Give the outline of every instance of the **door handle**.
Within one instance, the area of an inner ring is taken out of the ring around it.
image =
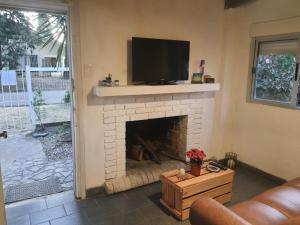
[[[2,131],[4,132],[0,133],[0,139],[2,137],[6,139],[8,136],[7,131]]]

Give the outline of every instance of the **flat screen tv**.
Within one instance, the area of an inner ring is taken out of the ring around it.
[[[188,41],[168,40],[156,39],[133,37],[132,40],[132,75],[133,81],[138,82],[152,83],[156,84],[161,84],[183,80],[188,80],[189,72],[189,56],[190,42]]]

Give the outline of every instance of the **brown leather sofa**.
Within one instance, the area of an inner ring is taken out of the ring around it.
[[[195,201],[191,207],[190,214],[190,219],[191,225],[251,225],[249,224],[258,225],[300,225],[300,178],[288,182],[283,185],[272,189],[251,199],[236,205],[230,208],[227,208],[211,198],[203,198]]]

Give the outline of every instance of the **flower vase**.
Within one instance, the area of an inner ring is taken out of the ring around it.
[[[202,161],[201,163],[197,162],[198,163],[191,163],[191,174],[195,176],[200,176],[201,174]]]

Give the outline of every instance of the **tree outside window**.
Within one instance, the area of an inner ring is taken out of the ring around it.
[[[255,55],[253,62],[252,79],[253,79],[252,86],[252,100],[264,103],[280,104],[293,107],[300,106],[300,97],[299,90],[300,92],[298,71],[299,49],[299,37],[286,38],[280,38],[272,39],[268,38],[265,40],[256,40]]]

